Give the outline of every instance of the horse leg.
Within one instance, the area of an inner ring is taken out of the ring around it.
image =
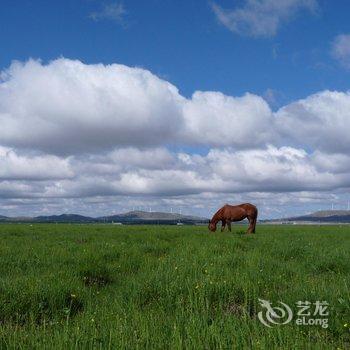
[[[255,217],[253,220],[253,226],[252,233],[255,233],[257,219]]]
[[[252,233],[255,233],[256,226],[257,220],[257,212],[256,212],[253,217],[252,220]]]
[[[250,217],[248,217],[249,225],[247,232],[247,234],[254,233],[255,233],[256,218]]]
[[[221,232],[223,232],[225,228],[226,222],[223,218],[222,223]]]
[[[228,230],[231,232],[231,221],[227,221]]]

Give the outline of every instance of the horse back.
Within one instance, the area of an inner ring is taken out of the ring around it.
[[[244,203],[242,204],[233,206],[228,204],[224,205],[221,209],[222,209],[221,213],[223,218],[227,218],[225,219],[240,221],[247,217],[256,217],[257,215],[257,207],[249,203]]]

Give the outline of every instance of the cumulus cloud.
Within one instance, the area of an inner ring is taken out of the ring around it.
[[[118,153],[130,154],[131,160],[117,158],[113,159],[113,153],[99,156],[99,162],[90,157],[83,159],[70,159],[71,167],[75,175],[68,174],[65,179],[48,182],[43,187],[33,187],[34,195],[41,190],[43,197],[55,197],[70,198],[99,196],[128,195],[178,196],[210,192],[215,193],[270,192],[284,192],[314,190],[330,190],[335,188],[349,186],[350,182],[349,177],[350,167],[330,168],[326,165],[334,160],[334,155],[330,156],[319,152],[310,155],[303,150],[290,147],[281,147],[269,146],[263,149],[235,151],[231,149],[213,149],[205,156],[177,153],[168,156],[168,152],[157,150],[165,162],[157,162],[157,166],[151,166],[146,162],[140,161],[141,151],[132,151],[128,149]],[[101,164],[108,164],[108,168],[100,167]],[[146,150],[144,156],[149,155],[150,151]],[[337,159],[348,160],[348,158],[338,158]]]
[[[34,185],[33,185],[29,183],[25,183],[20,181],[8,180],[4,180],[0,181],[0,197],[1,199],[5,199],[12,198],[10,199],[19,198],[26,198],[35,197],[36,193],[34,189]],[[43,195],[43,193],[40,194]]]
[[[324,169],[317,169],[314,163],[313,156],[308,154],[302,149],[298,149],[290,147],[284,147],[278,148],[274,146],[270,146],[265,149],[241,151],[233,153],[228,151],[217,150],[211,151],[208,156],[211,166],[222,179],[232,184],[231,191],[240,191],[244,190],[247,192],[255,191],[270,192],[283,192],[330,189],[340,185],[348,185],[348,179],[340,174],[338,177]]]
[[[81,62],[64,59],[59,59],[45,65],[33,60],[23,63],[15,62],[9,69],[2,73],[2,81],[0,85],[0,122],[2,126],[0,133],[2,144],[15,147],[35,149],[56,154],[73,154],[111,149],[117,146],[151,146],[183,142],[188,144],[227,145],[242,147],[251,147],[269,140],[272,114],[266,102],[260,97],[250,94],[240,97],[230,97],[218,92],[196,92],[190,100],[180,95],[176,87],[168,82],[157,77],[147,70],[115,64],[111,65],[86,65]]]
[[[0,133],[1,144],[37,149],[56,154],[66,153],[89,152],[119,145],[149,145],[163,143],[172,138],[182,123],[181,104],[182,98],[175,87],[169,83],[160,79],[146,70],[119,65],[86,65],[81,62],[64,59],[58,59],[46,65],[32,59],[24,64],[17,62],[2,74],[2,81],[0,85],[0,122],[2,126]]]
[[[71,158],[71,167],[78,173],[84,174],[109,175],[116,177],[122,172],[138,169],[163,169],[173,165],[174,157],[166,148],[151,148],[142,150],[134,147],[129,147],[127,148],[119,148],[107,153],[78,156]]]
[[[36,156],[25,154],[18,154],[15,150],[0,146],[0,180],[39,180],[60,179],[73,177],[74,174],[70,167],[69,163],[67,159],[62,159],[58,157],[50,155],[44,155]]]
[[[317,0],[312,0],[246,0],[242,7],[238,7],[232,10],[225,9],[215,3],[212,4],[212,8],[220,23],[221,23],[231,31],[242,35],[246,35],[256,37],[270,37],[276,34],[281,24],[292,17],[298,12],[302,10],[307,10],[313,12],[317,9]]]
[[[286,105],[274,112],[262,97],[248,93],[242,96],[229,96],[213,91],[195,91],[190,99],[183,97],[175,86],[146,70],[118,65],[90,65],[62,58],[46,64],[33,60],[23,63],[16,62],[0,75],[0,203],[3,210],[0,214],[12,213],[73,211],[93,215],[93,207],[97,216],[118,209],[149,205],[167,210],[172,206],[183,206],[187,211],[205,215],[223,202],[253,201],[263,206],[264,210],[274,213],[272,200],[286,203],[290,200],[300,203],[319,203],[350,187],[350,138],[347,131],[350,126],[350,94],[346,92],[324,91]]]
[[[333,56],[344,68],[349,69],[350,69],[350,34],[343,34],[336,36],[333,42],[332,43],[331,52]]]
[[[276,126],[285,137],[293,139],[297,144],[302,145],[307,148],[319,149],[327,152],[346,153],[350,151],[350,136],[348,131],[350,127],[350,92],[324,91],[292,103],[281,108],[276,114]]]
[[[186,101],[184,108],[184,115],[186,126],[185,132],[188,140],[215,146],[237,146],[238,148],[253,147],[263,144],[273,139],[273,131],[270,127],[273,120],[273,115],[267,103],[261,97],[251,94],[247,94],[241,97],[236,97],[226,96],[219,92],[195,92],[190,100]]]

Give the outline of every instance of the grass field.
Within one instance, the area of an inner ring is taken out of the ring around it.
[[[233,349],[242,348],[265,349],[345,349],[350,347],[350,227],[322,226],[258,226],[256,235],[243,235],[243,226],[233,226],[233,233],[208,233],[206,227],[184,226],[41,225],[0,225],[0,279],[0,348],[21,349],[49,348],[60,349],[88,348],[165,349]],[[257,315],[261,308],[258,298],[269,300],[275,304],[281,300],[297,312],[296,301],[326,300],[329,304],[329,327],[313,326],[299,326],[292,322],[268,328],[259,322]]]

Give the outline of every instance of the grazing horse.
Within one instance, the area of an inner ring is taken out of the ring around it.
[[[253,205],[249,203],[245,203],[239,205],[231,206],[233,205],[226,204],[216,212],[210,221],[208,227],[210,231],[215,232],[217,224],[220,220],[222,223],[221,232],[225,231],[224,230],[226,225],[228,226],[228,230],[231,231],[231,221],[240,221],[247,218],[249,222],[249,226],[247,232],[248,233],[255,233],[255,229],[256,225],[258,212],[257,208]]]

